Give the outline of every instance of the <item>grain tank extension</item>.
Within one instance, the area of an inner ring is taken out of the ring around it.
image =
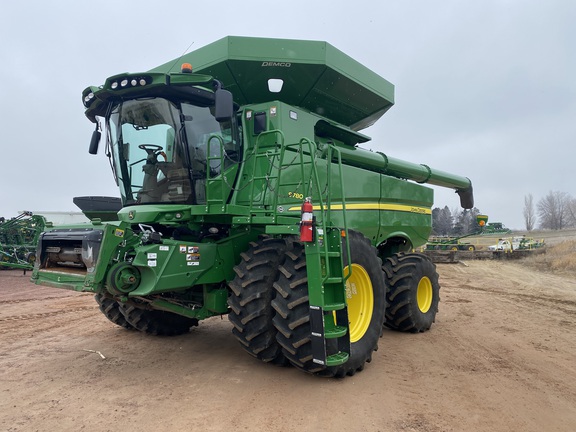
[[[422,183],[455,189],[464,208],[473,208],[472,186],[469,179],[358,147],[371,139],[359,132],[379,119],[394,103],[393,85],[326,42],[234,37],[227,37],[146,72],[118,74],[107,79],[103,85],[87,88],[82,95],[87,117],[96,125],[89,151],[96,155],[99,146],[105,146],[123,205],[115,222],[93,219],[90,224],[46,229],[39,242],[32,280],[38,284],[93,293],[103,314],[116,325],[157,335],[184,334],[205,318],[227,314],[232,325],[232,332],[244,350],[264,362],[294,366],[306,372],[326,376],[346,376],[362,370],[378,346],[382,327],[414,333],[429,330],[438,309],[439,287],[435,266],[423,255],[410,252],[426,242],[430,233],[433,190]]]

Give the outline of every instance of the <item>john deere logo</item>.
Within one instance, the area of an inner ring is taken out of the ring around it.
[[[132,219],[130,220],[134,219],[135,215],[134,211],[129,211],[128,215],[129,219]]]

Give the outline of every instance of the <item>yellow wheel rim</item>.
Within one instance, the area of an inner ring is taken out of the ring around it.
[[[432,283],[428,277],[422,277],[418,284],[417,291],[417,302],[419,310],[423,313],[428,312],[432,304],[433,294]]]
[[[357,264],[352,264],[352,274],[346,282],[346,291],[348,310],[348,315],[350,323],[350,338],[351,344],[361,339],[369,328],[374,308],[374,299],[372,283],[368,274],[364,268]],[[346,276],[348,267],[346,267],[343,272]]]

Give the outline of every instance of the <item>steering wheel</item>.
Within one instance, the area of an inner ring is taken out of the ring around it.
[[[151,144],[142,144],[137,147],[144,150],[145,150],[147,154],[147,160],[153,164],[157,164],[157,156],[163,156],[165,161],[167,161],[167,154],[163,151],[163,147],[159,145]]]
[[[163,149],[163,147],[159,145],[149,144],[142,144],[137,147],[144,150],[149,154],[153,154],[157,152],[159,152],[157,154],[161,153]]]

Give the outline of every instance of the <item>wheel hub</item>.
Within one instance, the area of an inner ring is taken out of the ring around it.
[[[118,263],[109,271],[107,279],[107,288],[110,293],[114,295],[124,295],[132,291],[137,288],[140,282],[140,273],[136,267],[126,263]]]
[[[374,302],[373,289],[370,278],[366,270],[361,266],[357,264],[352,264],[352,274],[346,282],[346,293],[350,326],[350,343],[356,342],[362,338],[368,329],[373,315]],[[348,274],[348,267],[345,267],[344,274]]]
[[[417,291],[417,302],[419,310],[423,313],[428,312],[432,304],[433,294],[432,284],[429,278],[425,276],[421,278],[418,284]]]

